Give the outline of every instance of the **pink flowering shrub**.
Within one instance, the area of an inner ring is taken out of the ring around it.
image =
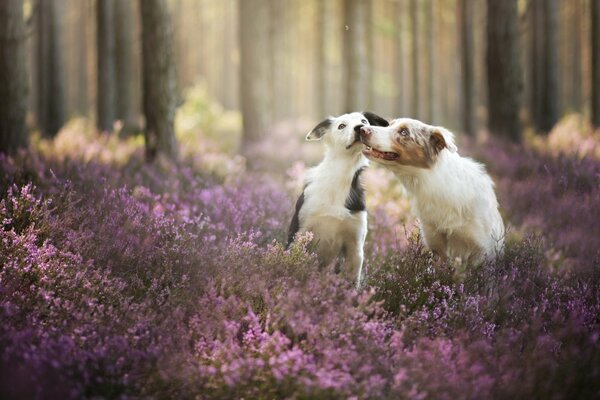
[[[457,271],[424,249],[412,227],[399,238],[397,218],[383,202],[374,205],[366,250],[367,282],[360,292],[331,269],[320,269],[310,249],[310,234],[304,235],[287,251],[283,245],[295,198],[270,175],[247,174],[225,177],[199,171],[185,161],[180,166],[145,165],[136,154],[123,165],[64,157],[55,159],[32,151],[10,158],[0,155],[0,397],[5,398],[303,398],[307,399],[362,398],[592,398],[600,396],[600,290],[597,223],[598,195],[598,164],[490,147],[490,168],[497,176],[503,212],[524,231],[524,238],[510,238],[504,257],[480,267]]]
[[[585,269],[597,264],[600,259],[600,248],[597,241],[600,236],[600,206],[600,162],[587,158],[577,159],[564,155],[552,156],[539,154],[529,149],[491,143],[482,151],[491,171],[498,176],[496,182],[499,188],[499,200],[509,219],[515,223],[524,225],[527,230],[540,232],[558,251],[561,258],[565,258],[566,264]]]

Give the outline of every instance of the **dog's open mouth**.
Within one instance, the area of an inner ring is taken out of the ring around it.
[[[367,145],[365,150],[363,150],[363,154],[370,157],[375,158],[391,161],[396,159],[399,158],[399,154],[392,152],[384,152],[373,148]]]

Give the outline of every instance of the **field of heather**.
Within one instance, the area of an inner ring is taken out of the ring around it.
[[[578,128],[567,119],[548,137],[517,148],[492,141],[477,145],[463,144],[460,151],[486,163],[494,178],[508,232],[506,255],[492,263],[458,272],[422,247],[407,202],[392,176],[375,166],[366,174],[370,230],[366,246],[367,285],[360,292],[332,270],[319,270],[314,256],[308,251],[309,235],[288,250],[283,249],[287,228],[306,165],[300,159],[318,160],[318,146],[302,154],[309,145],[297,144],[276,150],[281,168],[246,170],[245,160],[213,145],[210,138],[179,137],[184,159],[179,163],[144,163],[142,142],[92,134],[81,120],[68,126],[52,141],[36,139],[30,150],[0,160],[0,398],[106,398],[299,399],[370,398],[377,399],[598,398],[600,394],[600,163],[591,144],[579,136]]]

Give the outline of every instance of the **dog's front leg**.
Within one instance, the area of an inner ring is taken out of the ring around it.
[[[363,281],[363,270],[364,252],[363,250],[366,239],[368,229],[367,218],[367,212],[361,212],[359,218],[360,218],[356,236],[354,236],[352,245],[349,249],[348,253],[348,257],[346,265],[346,272],[350,275],[349,279],[356,279],[355,283],[358,291],[362,287]]]
[[[359,245],[355,244],[347,249],[347,253],[343,268],[343,272],[348,280],[355,280],[357,290],[361,288],[362,282],[362,268],[364,256],[363,252],[363,248],[362,244]]]

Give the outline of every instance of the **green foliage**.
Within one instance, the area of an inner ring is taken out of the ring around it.
[[[178,110],[176,118],[176,128],[177,138],[183,150],[200,146],[206,147],[208,151],[224,152],[232,154],[238,149],[241,138],[241,116],[239,112],[226,110],[216,101],[209,96],[203,85],[196,85],[186,90],[185,101]]]

